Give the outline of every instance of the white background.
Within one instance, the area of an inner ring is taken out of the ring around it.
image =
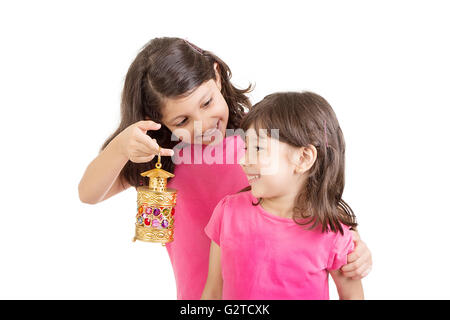
[[[162,245],[133,242],[136,193],[133,188],[95,206],[79,202],[77,187],[87,165],[96,156],[101,145],[118,124],[120,95],[127,69],[141,47],[152,38],[159,36],[175,36],[188,39],[200,47],[214,52],[231,67],[234,84],[244,88],[251,82],[257,86],[250,96],[253,104],[274,91],[311,90],[325,96],[337,114],[347,142],[346,186],[344,196],[357,215],[361,236],[373,253],[373,272],[362,281],[367,299],[449,299],[449,218],[448,121],[450,72],[449,13],[446,1],[314,1],[306,2],[194,1],[94,1],[16,1],[0,3],[0,102],[1,106],[0,299],[176,299],[175,283],[168,255]],[[331,298],[337,299],[335,288],[331,285]]]

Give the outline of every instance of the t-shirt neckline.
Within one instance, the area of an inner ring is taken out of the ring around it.
[[[265,210],[261,205],[262,204],[258,204],[256,207],[258,208],[259,212],[268,217],[274,220],[276,220],[285,223],[294,223],[295,225],[295,221],[291,218],[281,217],[271,213]],[[258,199],[254,197],[251,193],[251,189],[250,191],[248,191],[253,203],[258,202]]]

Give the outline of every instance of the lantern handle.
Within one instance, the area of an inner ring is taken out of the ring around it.
[[[160,169],[162,165],[161,164],[161,148],[159,145],[158,154],[158,160],[155,166],[156,166],[157,169]]]

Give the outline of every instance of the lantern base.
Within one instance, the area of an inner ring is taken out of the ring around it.
[[[136,225],[135,238],[134,236],[133,241],[139,240],[146,242],[153,242],[165,244],[173,241],[173,229],[162,229],[142,226],[140,225]]]

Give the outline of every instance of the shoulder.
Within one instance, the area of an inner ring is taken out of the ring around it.
[[[222,226],[227,229],[232,228],[237,222],[242,224],[242,221],[250,216],[249,213],[243,216],[242,213],[243,211],[248,212],[252,207],[250,198],[248,192],[241,192],[239,193],[227,195],[220,200],[213,211],[212,216],[210,220],[210,224],[218,225]]]
[[[240,192],[233,194],[228,195],[223,198],[224,204],[225,205],[230,207],[234,207],[242,205],[242,204],[247,202],[249,203],[253,201],[253,197],[252,196],[251,191],[246,191],[244,192]]]
[[[343,231],[343,233],[338,232],[340,231],[334,232],[328,232],[330,233],[330,237],[332,241],[332,247],[337,248],[342,248],[340,247],[346,246],[350,243],[353,242],[353,235],[350,229],[350,226],[348,226],[342,223],[340,223]]]
[[[327,250],[332,250],[333,248],[341,246],[343,242],[344,243],[350,242],[352,239],[352,234],[349,226],[341,223],[340,224],[342,228],[343,232],[342,234],[338,229],[336,232],[329,229],[325,231],[322,231],[322,227],[318,224],[314,229],[309,230],[311,235],[315,240],[318,245],[320,243],[323,248]]]
[[[350,237],[352,236],[351,227],[346,225],[342,223],[340,223],[341,226],[343,230],[343,235],[339,232],[337,233],[339,237],[340,236]]]

